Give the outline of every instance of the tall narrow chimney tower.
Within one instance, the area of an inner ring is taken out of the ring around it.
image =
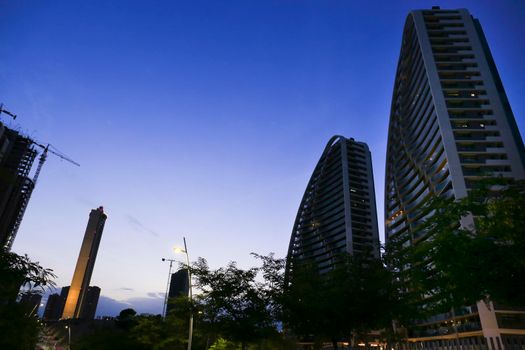
[[[67,298],[62,316],[63,319],[74,318],[80,318],[88,290],[101,238],[105,222],[107,218],[102,206],[91,211],[75,270]]]

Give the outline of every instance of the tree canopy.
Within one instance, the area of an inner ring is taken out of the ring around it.
[[[201,325],[211,332],[214,339],[221,337],[240,344],[243,349],[251,343],[255,343],[264,339],[271,338],[276,332],[276,321],[269,307],[272,303],[269,292],[273,287],[269,284],[256,280],[260,269],[255,267],[246,270],[238,268],[236,262],[231,262],[225,267],[214,270],[210,269],[205,259],[199,258],[197,262],[193,264],[191,271],[196,281],[196,285],[200,291],[196,298],[196,302],[199,308]]]
[[[396,273],[398,287],[404,291],[407,304],[412,305],[413,316],[422,317],[474,304],[483,299],[509,305],[521,305],[525,299],[525,227],[525,182],[502,179],[489,179],[481,182],[469,192],[468,196],[459,200],[436,198],[430,202],[428,209],[433,212],[422,229],[426,234],[409,246],[403,247],[400,241],[390,240],[388,248],[390,268]]]
[[[20,289],[24,286],[24,292],[28,293],[43,292],[45,288],[54,286],[53,278],[56,277],[50,269],[43,268],[38,262],[31,261],[27,255],[21,256],[14,253],[3,251],[0,251],[0,335],[0,348],[5,349],[34,349],[38,338],[39,325],[30,306],[16,302],[17,298],[20,294]]]
[[[354,338],[364,339],[370,331],[377,330],[389,325],[392,315],[391,311],[393,290],[389,271],[385,269],[380,260],[359,256],[342,255],[332,270],[321,274],[316,265],[305,263],[295,268],[289,283],[285,288],[283,307],[284,322],[293,333],[304,339],[317,342],[331,341],[336,348],[338,341],[350,341]]]

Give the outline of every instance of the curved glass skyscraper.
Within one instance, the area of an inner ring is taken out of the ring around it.
[[[425,203],[434,196],[463,198],[475,182],[488,176],[500,176],[518,179],[525,179],[525,151],[516,123],[479,21],[471,16],[467,10],[441,10],[438,6],[430,10],[411,11],[406,20],[394,88],[389,126],[386,166],[385,191],[385,234],[387,241],[396,237],[406,245],[416,244],[428,238],[428,233],[421,229],[421,223],[431,214],[425,208]],[[464,322],[472,337],[482,335],[500,342],[501,333],[496,314],[491,310],[482,310],[483,304],[479,310],[471,310],[472,316]],[[430,340],[446,338],[447,334],[440,334],[438,323],[413,336]]]
[[[372,254],[379,257],[379,242],[373,176],[370,151],[365,143],[356,141],[340,136],[335,136],[330,139],[323,152],[319,161],[314,170],[300,204],[291,237],[287,258],[287,275],[293,271],[293,267],[304,262],[314,263],[322,274],[331,269],[339,253],[360,254]]]

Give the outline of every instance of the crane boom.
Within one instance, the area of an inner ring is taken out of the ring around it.
[[[53,145],[49,144],[46,146],[37,142],[33,141],[33,145],[34,144],[44,149],[44,153],[50,152],[51,153],[68,162],[77,166],[80,166],[80,164],[76,162],[62,154],[52,150],[48,148]]]
[[[66,161],[70,162],[70,163],[80,167],[80,164],[65,156],[61,154],[51,150],[47,150],[51,153]]]

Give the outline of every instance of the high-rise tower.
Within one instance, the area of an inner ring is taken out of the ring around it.
[[[389,128],[386,167],[385,190],[385,233],[387,241],[394,238],[406,245],[414,245],[429,238],[427,232],[420,226],[431,213],[425,205],[432,197],[439,196],[458,199],[464,197],[476,182],[486,177],[499,176],[517,179],[525,179],[525,150],[511,109],[479,21],[471,16],[466,9],[445,10],[435,7],[430,10],[412,11],[408,16],[405,24],[392,101]],[[409,336],[416,340],[440,341],[446,339],[460,339],[465,346],[482,336],[493,342],[501,342],[503,334],[501,318],[514,311],[488,309],[484,303],[478,303],[477,307],[469,308],[461,318],[461,322],[450,316],[439,317],[418,328]],[[452,318],[456,325],[454,335],[444,331]],[[517,333],[507,332],[507,338]]]
[[[189,296],[189,284],[188,269],[183,268],[172,274],[169,286],[168,298],[177,298],[183,296]],[[167,309],[166,313],[169,314],[173,307],[173,303],[172,305],[169,301],[166,307]]]
[[[378,229],[372,167],[370,151],[365,143],[339,136],[334,136],[329,141],[310,179],[300,205],[291,236],[287,258],[286,274],[293,273],[293,267],[304,262],[314,263],[322,274],[331,269],[339,254],[343,253],[356,254],[370,254],[379,257],[379,249]]]
[[[81,248],[73,277],[66,301],[62,318],[81,318],[84,314],[83,308],[87,302],[88,290],[101,238],[104,226],[107,216],[104,214],[103,207],[100,207],[91,211]]]
[[[59,320],[62,316],[65,304],[69,290],[69,286],[65,287],[62,287],[60,294],[56,293],[49,295],[44,311],[43,318],[47,320]]]

